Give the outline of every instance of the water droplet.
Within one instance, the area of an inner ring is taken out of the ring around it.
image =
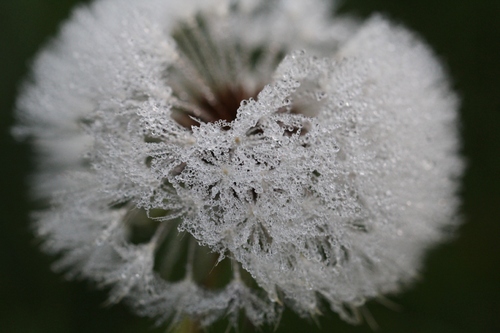
[[[326,97],[327,97],[327,96],[326,92],[320,91],[321,92],[316,92],[315,96],[317,101],[320,101]]]

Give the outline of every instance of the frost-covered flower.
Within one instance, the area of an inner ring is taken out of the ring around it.
[[[426,46],[406,30],[376,16],[362,23],[342,16],[331,20],[327,1],[277,0],[270,1],[188,0],[101,0],[75,11],[72,19],[63,26],[61,33],[36,59],[32,80],[19,98],[17,133],[31,137],[38,152],[39,168],[34,186],[37,194],[48,202],[48,208],[36,215],[37,231],[45,240],[45,250],[63,255],[57,266],[68,271],[71,276],[88,278],[111,288],[111,303],[124,299],[140,314],[178,321],[186,316],[206,326],[226,314],[234,322],[242,311],[255,325],[276,321],[284,304],[303,316],[316,315],[322,299],[345,320],[356,321],[356,309],[369,299],[397,291],[416,277],[425,249],[443,238],[446,230],[455,225],[457,179],[463,166],[457,154],[456,97],[451,93],[440,65]]]

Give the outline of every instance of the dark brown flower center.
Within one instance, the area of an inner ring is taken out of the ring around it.
[[[230,122],[236,119],[237,111],[242,101],[257,97],[260,90],[270,79],[272,73],[279,62],[283,59],[285,52],[281,47],[270,49],[263,46],[250,48],[244,45],[227,31],[216,33],[202,15],[198,15],[193,22],[179,24],[172,35],[177,45],[179,60],[175,65],[168,69],[168,84],[173,88],[172,118],[181,125],[189,129],[193,126],[197,126],[201,122],[214,122],[222,120]],[[259,81],[255,82],[255,76],[259,76]],[[255,73],[262,73],[261,77]]]
[[[200,112],[198,116],[181,109],[175,109],[173,115],[174,120],[184,127],[189,128],[192,126],[196,126],[199,124],[195,119],[205,122],[214,122],[219,120],[223,120],[230,122],[236,119],[237,111],[242,101],[257,97],[258,90],[252,92],[236,84],[237,85],[224,87],[220,90],[215,92],[213,101],[205,96],[198,97],[194,102]]]

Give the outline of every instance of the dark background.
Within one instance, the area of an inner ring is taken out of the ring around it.
[[[367,305],[380,327],[379,332],[441,333],[474,332],[500,332],[500,29],[500,0],[428,0],[412,1],[390,0],[345,0],[341,10],[364,18],[374,12],[380,12],[418,32],[437,52],[447,66],[456,90],[462,97],[461,119],[462,123],[463,153],[469,161],[463,182],[463,224],[454,240],[437,248],[429,254],[422,279],[409,291],[390,299],[401,306],[398,311],[372,302]],[[28,215],[33,205],[28,198],[27,176],[31,172],[33,164],[29,146],[15,142],[8,133],[13,121],[13,106],[18,86],[29,70],[29,63],[39,48],[55,34],[62,20],[66,18],[77,0],[0,0],[0,278],[0,332],[10,333],[137,332],[164,332],[166,328],[154,328],[151,321],[131,315],[125,306],[119,305],[108,308],[102,305],[106,298],[105,291],[97,291],[85,282],[66,281],[62,276],[51,272],[50,265],[53,259],[39,252],[38,241],[31,235]],[[316,323],[309,323],[286,311],[278,332],[373,332],[368,325],[352,326],[343,323],[336,314],[327,313]],[[219,325],[209,331],[214,332],[223,331],[225,325]],[[264,328],[263,332],[272,332],[272,328]]]

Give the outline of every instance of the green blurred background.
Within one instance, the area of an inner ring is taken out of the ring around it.
[[[447,66],[456,90],[462,97],[461,118],[462,122],[463,152],[469,163],[463,182],[463,213],[465,221],[454,240],[437,248],[429,254],[421,280],[406,293],[390,298],[401,306],[397,311],[373,302],[367,305],[380,327],[379,332],[443,333],[470,332],[500,332],[500,0],[428,0],[412,1],[390,0],[345,0],[340,9],[363,18],[378,11],[418,32],[435,50]],[[53,36],[74,5],[86,1],[68,0],[0,0],[0,219],[0,332],[10,333],[109,332],[165,332],[165,327],[155,328],[152,321],[134,316],[122,305],[103,307],[107,293],[92,288],[89,283],[69,281],[50,271],[51,258],[37,251],[38,242],[31,234],[28,214],[32,206],[28,197],[27,178],[32,169],[30,147],[15,142],[8,133],[13,121],[13,106],[18,86],[28,72],[30,61],[38,49]],[[373,332],[368,325],[352,326],[343,323],[335,314],[327,313],[315,324],[295,317],[290,311],[286,311],[277,332]],[[224,331],[224,324],[212,328],[210,332]],[[273,331],[264,327],[263,332]]]

